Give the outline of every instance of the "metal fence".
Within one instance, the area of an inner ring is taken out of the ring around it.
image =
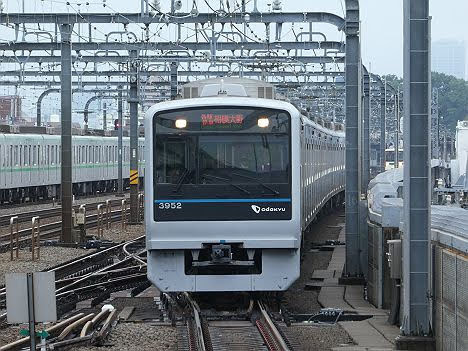
[[[463,253],[437,245],[433,245],[433,270],[434,298],[433,321],[436,340],[436,346],[438,351],[463,351],[468,350],[468,257]]]

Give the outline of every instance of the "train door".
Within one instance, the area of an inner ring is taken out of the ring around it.
[[[9,184],[12,184],[13,175],[12,177],[13,171],[13,161],[14,163],[13,154],[13,145],[10,144],[8,145],[9,151],[8,159],[9,163],[9,170],[8,174],[6,178],[6,182]]]
[[[2,142],[0,144],[0,168],[0,189],[4,188],[5,186],[4,180],[5,174],[6,166],[4,162],[5,161],[4,148],[5,148],[4,146],[3,139]]]
[[[81,182],[82,178],[82,172],[83,154],[83,150],[82,152],[83,146],[78,143],[77,147],[76,145],[77,158],[77,162],[75,167],[75,171],[77,182]]]
[[[25,163],[24,171],[28,186],[29,185],[31,185],[31,180],[32,180],[31,176],[33,167],[34,167],[33,158],[33,146],[30,141],[26,141],[28,142],[26,143],[30,145],[25,145],[25,154],[27,154],[26,161],[28,162],[27,166]]]
[[[107,179],[107,161],[108,163],[107,156],[107,144],[106,146],[105,144],[100,147],[101,153],[101,161],[102,175],[102,179],[105,180]]]
[[[47,145],[44,144],[45,158],[45,178],[47,182],[47,184],[50,184],[50,145],[47,143],[46,142]]]
[[[19,174],[18,179],[20,184],[23,184],[24,181],[23,176],[23,165],[25,161],[24,158],[24,152],[23,145],[21,144],[19,145],[18,146],[18,166]]]

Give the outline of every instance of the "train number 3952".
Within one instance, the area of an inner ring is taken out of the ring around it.
[[[180,209],[182,208],[182,204],[179,202],[176,203],[172,202],[167,202],[163,203],[159,203],[158,205],[159,209],[165,210],[168,209]]]

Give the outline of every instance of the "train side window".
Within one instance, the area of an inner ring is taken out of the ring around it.
[[[37,165],[38,161],[37,148],[37,146],[33,146],[33,159],[32,161],[33,165]]]

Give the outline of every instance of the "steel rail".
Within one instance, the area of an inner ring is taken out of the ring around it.
[[[283,337],[270,317],[262,302],[261,301],[257,301],[261,314],[265,321],[267,326],[268,330],[271,334],[277,347],[272,346],[267,342],[268,346],[271,351],[275,350],[278,351],[291,351],[289,347],[286,343]],[[261,335],[265,337],[263,333]]]
[[[61,221],[42,225],[40,228],[40,239],[48,239],[53,238],[59,236],[62,230],[61,227]],[[20,247],[25,245],[30,242],[31,238],[26,237],[31,234],[31,229],[25,229],[19,231],[19,236],[27,238],[20,239]],[[0,236],[0,241],[4,241],[4,243],[0,243],[0,252],[4,252],[10,249],[10,244],[9,240],[10,234]],[[97,214],[92,214],[86,217],[86,224],[87,228],[93,228],[97,226]],[[121,210],[116,210],[111,212],[110,220],[113,222],[120,220],[121,216]],[[127,214],[129,211],[127,209]]]
[[[19,212],[12,214],[0,215],[0,226],[8,225],[11,217],[17,216],[20,223],[31,221],[31,218],[35,216],[40,216],[42,219],[61,215],[61,206],[57,206],[52,208],[40,209],[24,212]],[[105,201],[97,201],[99,202],[94,202],[83,204],[88,211],[92,210],[100,204],[105,204]],[[113,207],[118,206],[122,200],[116,200],[112,199],[111,203]],[[78,209],[81,205],[73,205],[74,209]]]

